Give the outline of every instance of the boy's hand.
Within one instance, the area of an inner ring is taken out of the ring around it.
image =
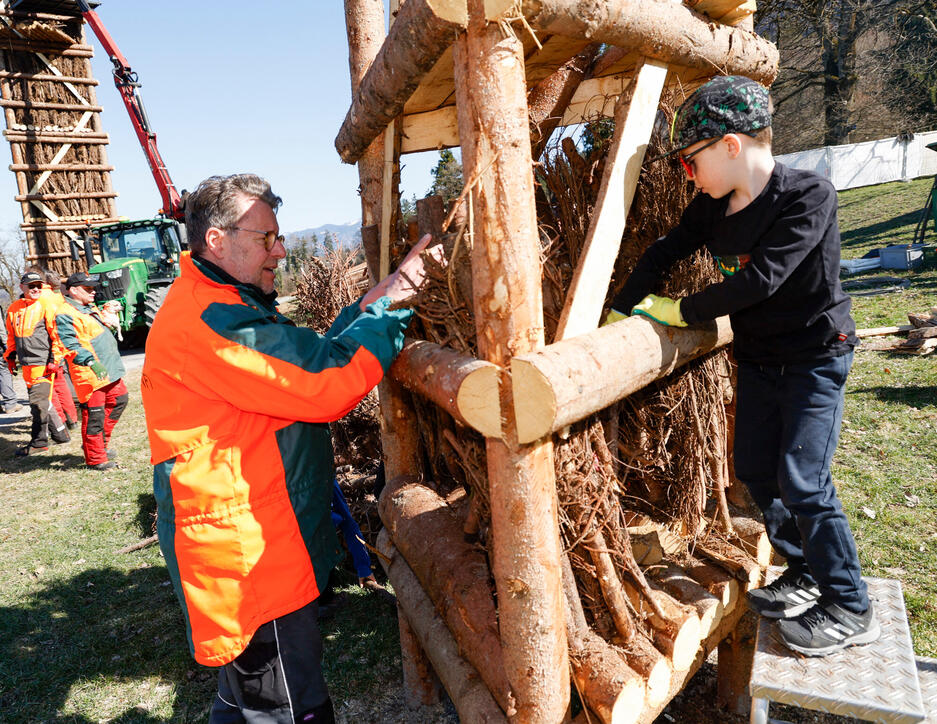
[[[687,327],[680,311],[680,300],[676,300],[651,294],[638,303],[632,310],[632,315],[638,314],[649,318],[659,323],[668,326]]]

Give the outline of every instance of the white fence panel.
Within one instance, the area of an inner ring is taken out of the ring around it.
[[[937,174],[937,152],[926,148],[927,144],[937,142],[937,131],[916,134],[909,142],[894,137],[855,144],[817,148],[775,157],[777,161],[794,168],[813,171],[830,179],[837,190],[841,190]]]

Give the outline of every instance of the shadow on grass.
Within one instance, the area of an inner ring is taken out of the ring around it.
[[[142,493],[137,496],[137,505],[138,509],[135,521],[139,534],[140,538],[146,538],[156,534],[156,526],[157,506],[155,495],[151,493]]]
[[[901,387],[881,386],[858,388],[852,390],[847,394],[873,394],[880,400],[884,402],[898,403],[902,405],[920,409],[937,406],[937,386],[906,386]],[[890,355],[896,358],[906,358],[906,355]]]
[[[141,568],[127,573],[109,568],[86,570],[69,580],[54,582],[29,597],[21,605],[0,607],[0,712],[4,721],[70,722],[83,724],[102,719],[62,713],[65,703],[71,699],[70,710],[83,700],[112,701],[122,696],[127,697],[126,710],[107,721],[144,724],[168,721],[164,716],[154,717],[140,702],[153,697],[152,687],[176,687],[171,722],[205,721],[215,686],[212,672],[195,664],[188,653],[181,613],[163,568]]]
[[[852,229],[841,233],[842,248],[850,248],[854,246],[862,246],[874,241],[877,237],[885,235],[902,227],[909,226],[913,227],[917,222],[920,216],[920,210],[915,210],[883,221]]]

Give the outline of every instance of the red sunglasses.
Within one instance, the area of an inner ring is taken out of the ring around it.
[[[678,154],[678,158],[684,169],[689,179],[693,179],[695,175],[695,167],[693,158],[702,151],[720,141],[722,137],[716,137],[711,140],[690,154],[684,155]]]

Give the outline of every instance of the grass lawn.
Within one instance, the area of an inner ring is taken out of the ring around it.
[[[119,452],[120,469],[101,474],[84,469],[78,440],[37,457],[13,460],[13,448],[28,439],[27,420],[0,426],[0,722],[205,722],[214,688],[214,673],[195,664],[186,650],[181,614],[156,546],[126,554],[116,551],[152,533],[151,471],[139,392],[139,370],[127,375],[132,403],[116,430],[112,446]],[[899,356],[859,349],[849,382],[844,426],[834,472],[857,539],[865,574],[902,580],[916,649],[920,655],[937,656],[937,384],[936,359]],[[348,584],[349,603],[336,618],[324,625],[326,674],[342,721],[380,721],[362,713],[363,705],[400,689],[395,612]],[[907,243],[930,184],[929,180],[849,191],[840,195],[844,257],[856,257],[888,243]],[[893,274],[911,279],[911,288],[895,294],[855,298],[854,313],[860,327],[903,324],[907,311],[925,311],[936,304],[937,269]]]

